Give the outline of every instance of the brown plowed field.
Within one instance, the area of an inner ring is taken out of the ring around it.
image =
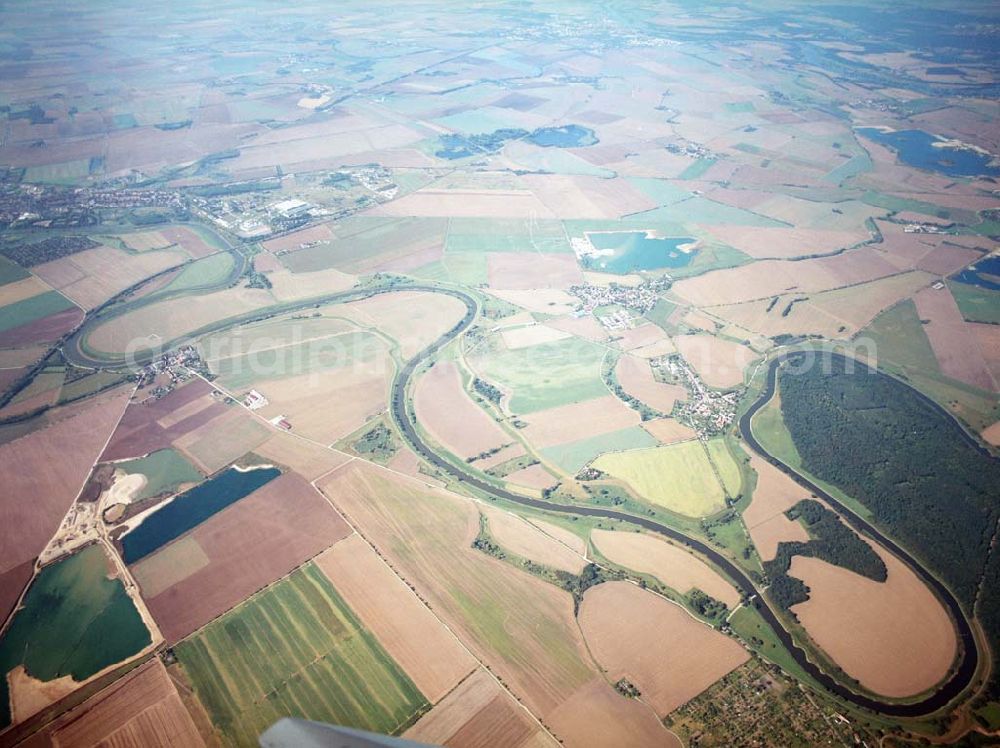
[[[333,451],[281,431],[274,433],[268,440],[254,449],[256,453],[267,459],[272,460],[280,466],[294,471],[311,481],[347,462],[350,458],[345,454]]]
[[[597,550],[612,562],[637,572],[651,574],[669,587],[683,594],[695,588],[726,604],[732,611],[739,603],[740,597],[735,587],[704,561],[684,549],[648,534],[631,532],[595,529],[590,536]]]
[[[586,555],[587,551],[587,546],[583,539],[574,533],[558,525],[534,518],[529,518],[530,522],[561,543],[580,555]]]
[[[928,288],[916,293],[914,300],[919,317],[929,321],[924,328],[942,373],[966,383],[990,391],[996,391],[1000,389],[987,366],[979,340],[965,321],[954,299],[947,288],[938,289]]]
[[[488,278],[491,289],[524,290],[549,288],[564,289],[581,282],[583,277],[574,254],[540,254],[529,252],[492,252],[487,255]]]
[[[547,322],[547,326],[590,340],[598,342],[606,341],[608,337],[608,332],[592,315],[582,317],[564,316]]]
[[[211,474],[234,462],[270,437],[272,430],[241,408],[231,407],[220,416],[174,440],[174,446],[185,454],[206,474]]]
[[[872,544],[886,564],[888,575],[886,582],[878,583],[847,570],[813,558],[794,556],[789,574],[802,580],[810,589],[810,599],[791,608],[810,636],[845,672],[876,693],[891,697],[906,697],[930,689],[945,676],[955,657],[957,644],[955,632],[947,613],[934,595],[904,563],[881,548]]]
[[[972,333],[978,343],[986,364],[992,375],[995,382],[1000,382],[1000,325],[966,322],[967,327]]]
[[[568,700],[546,718],[546,722],[564,743],[572,748],[620,748],[625,745],[631,748],[682,748],[683,744],[675,735],[667,730],[649,707],[635,700],[623,698],[602,678],[596,678],[576,691]]]
[[[194,230],[181,226],[175,226],[160,230],[159,234],[169,241],[180,245],[192,258],[197,259],[214,253],[220,250],[206,243]]]
[[[698,434],[689,427],[672,418],[659,418],[643,422],[640,426],[662,444],[670,444],[695,438]]]
[[[742,384],[744,380],[744,372],[748,364],[757,357],[756,353],[744,345],[712,336],[699,334],[678,336],[674,338],[674,343],[685,360],[691,365],[706,384],[712,387],[726,388]]]
[[[666,384],[655,380],[649,361],[627,355],[621,357],[616,366],[615,373],[618,381],[627,394],[631,395],[652,408],[662,413],[669,414],[672,410],[676,401],[686,399],[687,393],[685,388],[678,385]]]
[[[123,387],[93,399],[78,414],[0,446],[0,474],[3,478],[4,489],[0,494],[0,574],[4,575],[3,599],[13,594],[9,587],[17,587],[18,573],[7,574],[35,558],[48,543],[80,491],[108,436],[121,415],[131,391],[131,387]]]
[[[489,532],[497,543],[506,550],[522,557],[552,568],[577,574],[581,572],[586,562],[582,556],[540,530],[521,517],[499,509],[481,504],[480,511],[487,517]]]
[[[91,748],[96,745],[108,748],[202,748],[205,744],[159,658],[153,658],[66,714],[44,729],[45,737],[57,748]]]
[[[172,643],[185,637],[260,589],[293,570],[304,562],[350,534],[350,528],[344,520],[304,478],[292,473],[286,473],[197,526],[187,537],[192,537],[208,557],[208,564],[154,596],[147,599],[149,609],[167,640]],[[171,552],[169,545],[139,563],[149,564],[158,554]],[[183,537],[174,542],[185,542]]]
[[[414,404],[417,420],[437,442],[453,453],[464,459],[484,453],[513,441],[488,414],[474,403],[462,387],[460,371],[454,362],[440,361],[418,379],[414,391]]]
[[[262,244],[266,250],[274,253],[297,250],[304,244],[310,244],[314,242],[324,242],[334,238],[334,234],[331,230],[329,224],[319,224],[266,241]]]
[[[527,713],[524,708],[517,704],[486,670],[479,668],[404,734],[405,739],[452,748],[491,748],[495,746],[518,748],[549,746],[553,748],[556,744]]]
[[[506,476],[506,483],[539,490],[540,491],[555,486],[559,481],[540,464],[536,464],[517,471]]]
[[[338,543],[317,558],[317,564],[351,608],[404,670],[428,701],[435,704],[478,664],[436,617],[375,553],[359,535],[353,535]]]
[[[597,674],[592,668],[574,619],[570,595],[531,575],[470,547],[479,529],[479,514],[473,502],[446,492],[430,489],[412,480],[361,462],[353,462],[319,483],[323,490],[403,577],[464,642],[486,662],[535,713],[543,716]]]
[[[521,417],[528,425],[520,431],[537,448],[542,449],[552,446],[581,440],[621,430],[638,424],[641,420],[638,412],[631,409],[612,394],[589,400],[535,412]]]
[[[751,502],[743,512],[743,520],[762,560],[774,559],[779,541],[808,541],[809,535],[800,523],[789,520],[784,514],[787,509],[804,499],[810,498],[809,492],[768,462],[753,453],[750,458],[750,464],[757,474],[757,481]]]
[[[664,341],[668,339],[666,333],[658,326],[654,324],[644,324],[615,334],[619,337],[618,345],[624,350],[629,351],[647,346]]]
[[[612,682],[625,676],[640,689],[644,701],[653,707],[661,718],[699,694],[722,677],[749,659],[747,651],[734,640],[695,620],[682,608],[628,582],[609,582],[590,588],[586,593],[579,612],[580,626],[595,658],[606,670]]]
[[[73,307],[53,314],[31,322],[0,332],[0,346],[18,346],[55,341],[76,327],[83,319],[84,313],[81,309]]]

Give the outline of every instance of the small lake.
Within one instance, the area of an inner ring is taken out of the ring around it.
[[[597,143],[598,139],[593,130],[574,124],[564,126],[540,128],[532,132],[525,140],[541,147],[558,147],[565,148],[591,146]]]
[[[922,130],[906,130],[884,131],[878,128],[864,127],[856,129],[858,133],[878,143],[889,147],[896,151],[901,161],[907,165],[951,176],[1000,176],[1000,166],[991,165],[992,156],[969,148],[940,147],[933,144],[943,141],[939,137]]]
[[[693,237],[650,237],[647,231],[626,231],[624,232],[612,232],[588,233],[587,237],[596,250],[609,251],[608,255],[601,255],[584,258],[584,264],[587,268],[618,274],[626,274],[634,271],[684,267],[689,264],[698,251],[682,251],[681,246],[696,243]]]
[[[954,280],[964,283],[1000,292],[1000,256],[992,256],[977,262],[960,273],[954,276]]]
[[[206,520],[223,509],[248,495],[282,474],[277,468],[268,467],[248,470],[229,469],[215,477],[178,496],[160,509],[151,514],[136,528],[121,538],[124,559],[127,564],[132,564]]]

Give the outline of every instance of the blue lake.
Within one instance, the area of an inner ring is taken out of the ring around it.
[[[595,145],[599,141],[592,129],[573,124],[561,127],[548,127],[535,130],[526,138],[527,141],[542,147],[561,147],[565,148]]]
[[[991,256],[976,263],[970,268],[966,268],[960,273],[954,276],[954,280],[964,283],[1000,292],[1000,256]]]
[[[858,133],[878,143],[889,147],[896,151],[901,161],[907,165],[951,176],[1000,176],[1000,167],[990,164],[991,156],[966,148],[948,148],[934,147],[934,143],[940,141],[939,137],[921,130],[901,130],[885,132],[877,128],[866,127],[857,129]]]
[[[232,468],[178,496],[160,509],[150,515],[136,528],[121,538],[123,557],[127,564],[132,564],[188,531],[223,509],[248,495],[280,475],[280,470],[268,467],[249,470],[239,470]]]
[[[588,268],[619,274],[625,274],[636,271],[683,267],[689,264],[697,253],[696,251],[683,252],[678,247],[697,241],[690,237],[650,238],[645,231],[627,231],[623,232],[591,233],[586,234],[595,249],[606,250],[613,250],[613,255],[591,257],[585,259],[584,263]]]

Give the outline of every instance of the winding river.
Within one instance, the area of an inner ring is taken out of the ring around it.
[[[420,436],[406,407],[409,382],[422,364],[470,327],[479,311],[475,299],[462,291],[415,284],[349,290],[283,306],[281,313],[322,304],[341,303],[397,291],[414,291],[445,294],[462,301],[467,310],[461,321],[403,365],[391,386],[391,407],[394,420],[406,440],[423,459],[459,481],[493,497],[544,511],[594,517],[631,523],[689,547],[706,557],[725,572],[768,624],[799,666],[817,682],[837,696],[858,706],[889,716],[918,717],[930,714],[946,706],[970,684],[977,669],[980,653],[969,622],[951,591],[903,549],[867,522],[851,512],[836,499],[766,451],[751,432],[751,418],[774,396],[778,367],[793,354],[785,354],[770,361],[764,390],[739,421],[739,430],[747,444],[762,457],[834,508],[846,522],[883,545],[907,563],[935,592],[950,612],[961,642],[959,663],[942,685],[919,701],[886,701],[854,691],[816,665],[798,645],[748,575],[736,564],[713,547],[655,520],[601,507],[563,504],[526,497],[490,483],[443,457]],[[74,363],[97,368],[115,368],[125,366],[125,359],[94,358],[85,351],[85,340],[91,325],[105,321],[97,316],[88,319],[64,347],[65,355]],[[243,318],[227,319],[195,331],[185,338],[189,340],[249,321]],[[168,349],[186,341],[178,340],[167,343]]]

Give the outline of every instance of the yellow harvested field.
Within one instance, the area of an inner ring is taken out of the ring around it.
[[[417,596],[405,585],[359,535],[355,534],[339,542],[316,559],[317,564],[351,608],[431,703],[436,703],[477,666],[475,660]]]
[[[802,228],[732,226],[728,225],[707,227],[708,232],[723,243],[735,248],[756,259],[773,258],[784,259],[831,253],[857,244],[870,238],[863,224],[859,223],[857,229],[852,231],[834,230],[822,230]]]
[[[144,231],[121,235],[118,238],[128,247],[138,252],[143,252],[149,250],[162,249],[171,246],[174,242],[166,238],[160,233],[156,231]]]
[[[650,210],[657,207],[656,203],[623,178],[605,179],[591,175],[526,175],[521,180],[549,210],[550,214],[558,218],[570,219],[575,218],[618,219],[625,215]]]
[[[387,464],[390,469],[401,474],[412,478],[429,487],[444,487],[444,482],[421,472],[421,468],[424,464],[412,450],[404,445]]]
[[[320,446],[314,443],[285,432],[277,431],[266,441],[256,447],[254,451],[259,455],[281,466],[296,472],[311,481],[346,463],[351,458],[346,455]]]
[[[732,610],[739,604],[740,596],[736,588],[706,562],[687,550],[662,539],[646,533],[594,529],[591,534],[591,539],[598,551],[610,561],[639,573],[650,574],[667,586],[683,594],[695,588],[724,603]]]
[[[487,289],[491,295],[532,312],[556,315],[568,314],[576,309],[579,304],[579,300],[560,289],[542,288],[544,289],[515,290]]]
[[[809,535],[800,523],[788,519],[783,513],[803,499],[810,498],[810,493],[778,469],[756,454],[750,454],[750,465],[758,476],[751,502],[743,512],[743,520],[762,560],[770,560],[775,557],[778,543],[782,541],[808,541]]]
[[[664,445],[671,444],[696,438],[697,434],[693,429],[672,418],[659,418],[640,423],[642,428]]]
[[[168,545],[160,551],[142,559],[131,568],[132,575],[141,588],[144,598],[152,598],[192,575],[209,564],[209,558],[194,536],[188,535]]]
[[[609,336],[608,331],[592,316],[588,315],[582,317],[566,316],[550,320],[546,323],[549,327],[562,330],[573,335],[597,342],[605,342]]]
[[[672,341],[668,337],[650,344],[630,350],[631,356],[647,360],[657,358],[675,353],[676,349]]]
[[[615,374],[619,383],[626,393],[661,413],[670,414],[676,401],[687,399],[687,390],[679,385],[661,383],[655,379],[649,361],[630,355],[625,355],[620,358],[616,365]]]
[[[175,339],[228,316],[234,316],[259,309],[274,303],[273,297],[266,290],[237,287],[199,296],[180,297],[142,307],[97,326],[87,338],[88,345],[101,352],[120,353],[132,348],[138,349]]]
[[[333,269],[304,273],[293,273],[284,269],[267,273],[268,280],[272,283],[271,291],[278,302],[288,302],[331,294],[347,290],[354,286],[358,277]]]
[[[29,276],[20,280],[0,285],[0,307],[6,306],[35,296],[48,291],[52,290],[49,285],[37,277],[33,276]]]
[[[174,446],[180,450],[198,466],[208,476],[235,461],[265,441],[271,434],[270,429],[241,409],[234,409],[185,434],[174,442]]]
[[[409,291],[387,293],[336,307],[339,313],[367,326],[376,328],[397,341],[403,356],[409,358],[437,339],[462,319],[466,311],[465,305],[456,298],[436,293],[425,293]]]
[[[739,643],[696,620],[681,607],[628,582],[608,582],[590,588],[585,594],[579,613],[579,621],[588,645],[612,682],[625,677],[640,689],[643,699],[662,719],[750,658],[749,654]]]
[[[399,216],[447,217],[453,218],[472,217],[540,219],[557,217],[533,192],[525,190],[432,189],[426,188],[379,206],[366,215]]]
[[[659,343],[668,339],[666,333],[657,325],[651,323],[615,333],[618,338],[617,344],[622,350],[629,351]]]
[[[744,345],[709,335],[695,334],[674,337],[674,343],[681,355],[695,370],[704,382],[711,387],[726,388],[742,384],[744,380],[744,371],[749,363],[757,357],[756,353]]]
[[[462,748],[486,748],[493,745],[514,748],[554,748],[559,744],[550,737],[522,706],[516,703],[487,670],[478,668],[429,712],[403,734],[404,738],[426,744]]]
[[[548,342],[552,342],[572,336],[569,332],[559,330],[546,325],[535,324],[527,326],[504,330],[500,333],[505,346],[510,350],[514,350]]]
[[[542,719],[582,685],[598,675],[591,664],[575,621],[571,596],[552,585],[470,547],[479,530],[479,513],[474,502],[447,492],[428,488],[418,482],[355,460],[319,483],[319,487],[400,574],[431,606],[435,613]]]
[[[583,539],[574,533],[558,525],[542,520],[535,518],[530,518],[527,520],[550,536],[580,555],[586,555],[587,549],[586,544]]]
[[[508,475],[505,479],[508,484],[539,490],[540,491],[555,486],[559,481],[541,465],[536,464],[517,471]]]
[[[809,635],[846,673],[874,692],[891,697],[907,697],[932,688],[947,674],[957,652],[957,638],[948,614],[934,595],[904,563],[882,548],[870,543],[886,564],[888,574],[886,582],[880,583],[817,559],[794,555],[789,574],[802,580],[809,588],[810,599],[791,608]]]
[[[574,254],[541,254],[529,252],[490,252],[487,256],[487,267],[490,287],[496,289],[523,290],[548,288],[563,289],[582,282],[582,275]]]
[[[683,744],[672,732],[668,731],[649,707],[637,700],[624,698],[603,678],[598,677],[584,685],[556,710],[546,717],[546,722],[565,745],[576,748],[682,748]]]
[[[580,573],[586,563],[584,558],[519,516],[487,505],[481,505],[480,510],[487,519],[489,532],[497,543],[508,551],[522,557],[552,568],[576,574]]]
[[[997,421],[982,431],[981,434],[982,438],[988,443],[995,446],[1000,446],[1000,421]]]
[[[187,260],[189,256],[178,250],[151,251],[138,254],[132,254],[114,247],[101,246],[74,254],[40,265],[33,269],[37,275],[58,289],[68,298],[86,310],[97,306],[123,290],[148,277],[169,267],[176,266]]]
[[[639,449],[601,455],[591,465],[623,481],[641,498],[674,512],[694,517],[706,516],[724,507],[724,492],[716,477],[704,447],[698,441],[688,441],[667,446]]]
[[[690,327],[704,331],[714,333],[717,327],[715,320],[710,317],[702,311],[695,309],[691,309],[683,316],[682,320],[684,324]]]
[[[455,363],[450,361],[440,361],[418,378],[414,390],[414,407],[417,420],[438,443],[463,459],[485,453],[514,441],[485,411],[475,404],[463,388],[459,369]]]
[[[520,432],[537,448],[542,449],[552,446],[589,438],[617,431],[636,425],[640,422],[640,415],[613,395],[609,395],[589,400],[535,412],[521,417],[527,424]]]

